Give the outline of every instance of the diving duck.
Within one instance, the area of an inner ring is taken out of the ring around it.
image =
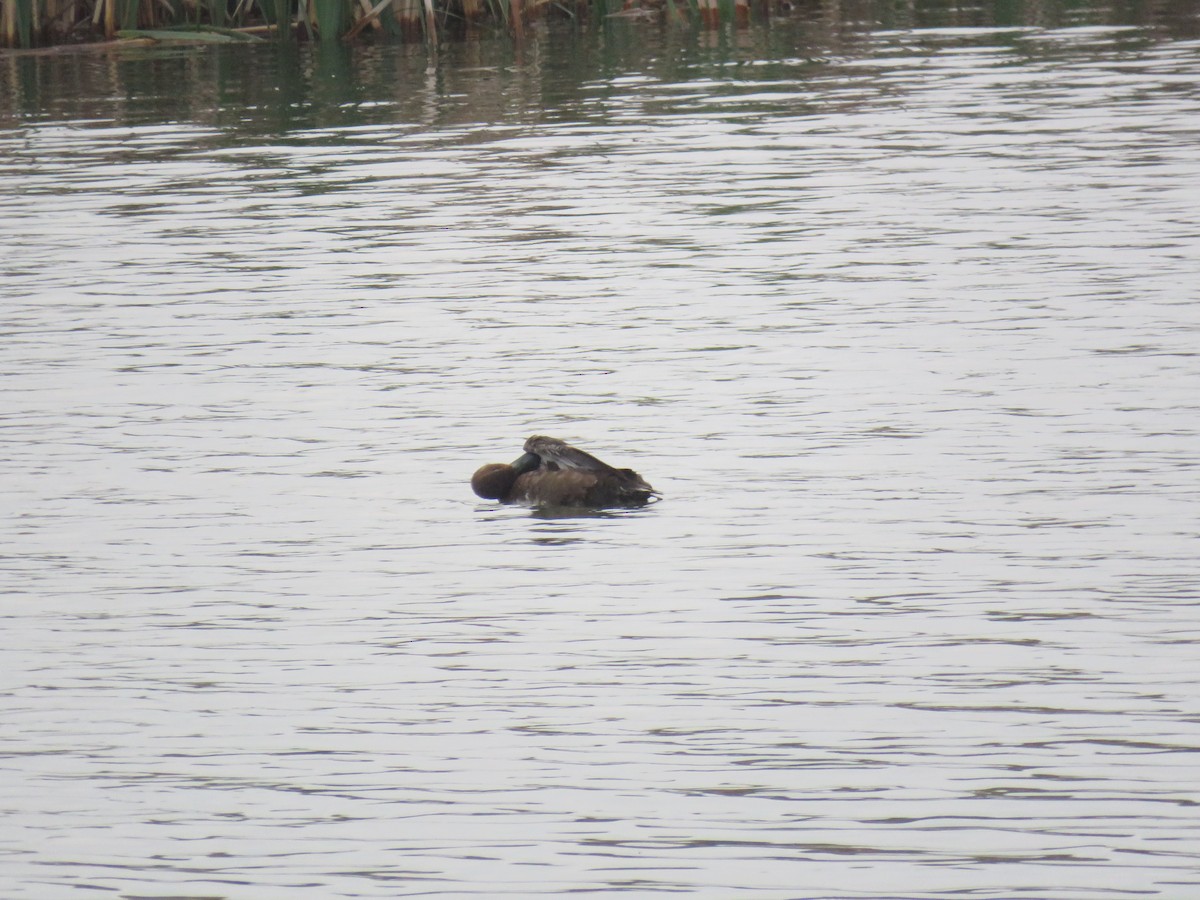
[[[525,441],[523,455],[510,464],[488,464],[477,470],[471,480],[472,489],[481,498],[534,506],[607,507],[641,507],[661,496],[637,473],[630,469],[614,468],[585,452],[554,438],[536,435]]]

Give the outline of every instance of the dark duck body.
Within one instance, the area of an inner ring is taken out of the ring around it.
[[[593,456],[558,439],[535,435],[525,442],[523,455],[510,464],[488,464],[476,471],[471,482],[474,492],[481,498],[534,506],[607,507],[639,507],[657,499],[660,495],[634,470],[612,467]]]

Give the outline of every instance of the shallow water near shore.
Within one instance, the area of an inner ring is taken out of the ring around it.
[[[0,77],[0,282],[5,314],[0,353],[0,572],[4,683],[0,690],[0,897],[353,898],[674,894],[710,898],[1176,898],[1200,891],[1200,584],[1197,450],[1200,436],[1200,35],[1183,23],[901,21],[871,30],[815,19],[708,35],[621,24],[602,30],[537,29],[520,53],[504,40],[335,53],[268,47],[5,58]],[[571,514],[480,502],[467,485],[476,466],[515,459],[532,433],[552,434],[644,476],[665,498],[646,509]]]

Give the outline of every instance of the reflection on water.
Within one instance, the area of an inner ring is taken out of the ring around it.
[[[0,189],[4,339],[0,344],[5,675],[0,763],[0,895],[41,900],[78,889],[126,897],[356,897],[681,893],[705,897],[1180,896],[1197,890],[1197,512],[1198,67],[1187,24],[1070,21],[1086,13],[1056,8],[1049,22],[899,21],[883,32],[798,11],[792,24],[705,35],[626,28],[543,33],[518,61],[501,41],[444,47],[433,66],[419,47],[368,48],[346,58],[277,48],[6,58]],[[531,433],[555,434],[640,471],[666,498],[644,510],[562,515],[478,502],[466,482],[479,463],[515,457]]]

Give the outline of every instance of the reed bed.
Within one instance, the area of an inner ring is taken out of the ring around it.
[[[727,22],[743,24],[750,19],[749,0],[0,0],[0,46],[27,48],[112,40],[229,42],[264,39],[271,35],[309,39],[357,40],[367,36],[434,41],[446,33],[487,26],[508,29],[519,39],[528,20],[542,16],[576,16],[620,17],[693,21],[712,28]]]

